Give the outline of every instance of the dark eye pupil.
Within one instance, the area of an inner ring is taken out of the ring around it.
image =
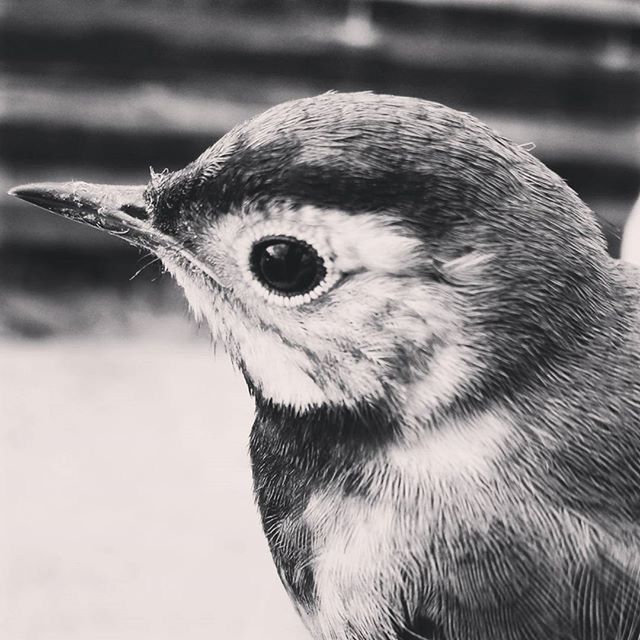
[[[264,239],[256,243],[253,247],[250,260],[253,273],[268,288],[289,296],[307,293],[323,280],[326,273],[322,260],[314,248],[305,242],[292,237],[279,236]]]

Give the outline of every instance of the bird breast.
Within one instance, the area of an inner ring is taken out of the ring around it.
[[[538,638],[584,640],[629,640],[623,629],[640,629],[640,565],[632,548],[584,517],[546,499],[536,487],[536,470],[527,468],[526,444],[508,413],[493,411],[463,422],[447,424],[436,431],[426,429],[400,442],[388,443],[359,468],[356,481],[349,473],[325,477],[325,482],[309,481],[308,494],[292,495],[285,517],[270,518],[267,534],[281,576],[313,636],[319,640],[422,638],[480,640],[493,637],[508,640]],[[258,494],[264,516],[270,510]],[[283,484],[271,496],[282,498]],[[301,478],[297,478],[294,492],[300,488]]]
[[[313,573],[314,605],[301,613],[316,638],[384,637],[395,638],[399,629],[411,627],[407,617],[414,618],[425,610],[425,596],[433,587],[437,575],[447,572],[465,549],[455,547],[466,531],[486,531],[500,507],[489,489],[497,479],[496,468],[510,435],[509,422],[503,415],[487,414],[473,421],[452,425],[440,431],[416,433],[386,448],[364,468],[358,488],[350,493],[344,486],[328,485],[312,493],[302,516],[300,525],[312,534],[308,560]]]

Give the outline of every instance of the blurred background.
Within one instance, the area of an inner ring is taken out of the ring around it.
[[[567,180],[600,217],[612,255],[619,256],[622,230],[640,186],[640,4],[635,0],[307,0],[0,0],[0,514],[0,637],[10,639],[121,640],[272,637],[287,640],[305,636],[284,596],[266,551],[251,498],[246,443],[252,411],[241,382],[223,358],[213,356],[206,335],[189,320],[180,292],[151,259],[115,238],[47,214],[3,195],[10,186],[28,181],[77,179],[122,183],[147,182],[149,169],[180,168],[239,122],[276,103],[332,89],[364,89],[422,97],[472,112],[518,143],[535,143],[534,153]]]

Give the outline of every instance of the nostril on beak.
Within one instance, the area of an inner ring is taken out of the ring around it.
[[[149,218],[146,208],[140,205],[127,203],[121,207],[121,211],[132,217],[146,222]]]

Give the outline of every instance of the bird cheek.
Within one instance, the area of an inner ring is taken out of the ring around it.
[[[222,316],[228,315],[219,311],[228,306],[221,300],[223,296],[222,292],[203,272],[200,278],[194,277],[194,271],[193,267],[187,268],[181,263],[169,257],[162,256],[162,262],[169,273],[173,276],[177,283],[183,290],[188,303],[196,321],[206,320],[211,329],[214,338],[220,338],[220,328],[224,323],[220,322]]]
[[[225,289],[231,289],[237,276],[228,266],[228,261],[223,256],[213,255],[206,261],[211,265],[212,269],[216,276],[218,284]]]
[[[240,343],[240,353],[245,370],[255,386],[259,388],[264,396],[276,403],[302,410],[314,405],[323,405],[327,399],[325,393],[308,373],[310,366],[304,352],[292,348],[283,344],[279,338],[269,332],[246,332],[242,336],[234,329],[234,336]]]

